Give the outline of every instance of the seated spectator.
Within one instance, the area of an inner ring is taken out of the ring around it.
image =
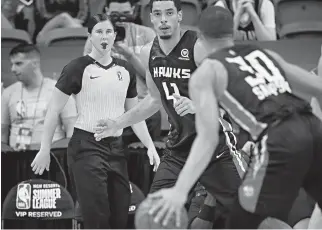
[[[1,3],[1,24],[2,28],[14,28],[15,26],[15,18],[17,13],[17,9],[19,2],[19,0],[2,0]]]
[[[124,28],[125,32],[125,37],[117,42],[112,50],[112,56],[127,60],[134,68],[137,72],[137,88],[139,101],[147,95],[147,87],[145,81],[145,71],[143,67],[139,69],[136,58],[130,58],[134,55],[139,55],[142,47],[150,42],[154,39],[155,35],[154,31],[151,28],[133,23],[134,18],[133,15],[134,6],[130,0],[106,0],[106,6],[105,8],[106,14],[110,16],[112,21],[118,27]],[[146,121],[152,139],[155,140],[160,136],[161,128],[161,114],[158,112]],[[135,134],[133,132],[131,127],[124,128],[123,139],[126,144],[139,141]],[[92,46],[88,39],[84,48],[84,55],[90,54]]]
[[[34,31],[34,25],[33,4],[33,0],[2,0],[1,3],[1,27],[4,28],[14,28],[24,30],[30,33],[31,35]]]
[[[89,9],[88,0],[35,0],[36,14],[35,13],[36,26],[36,30],[34,35],[34,39],[38,42],[40,41],[42,36],[47,32],[56,28],[75,28],[82,27],[86,22],[89,16]]]
[[[316,98],[312,98],[311,104],[313,111],[314,114],[322,120],[322,105],[320,106],[317,99]],[[321,47],[321,55],[319,59],[317,67],[313,70],[312,69],[312,73],[318,75],[322,77],[322,45]]]
[[[231,11],[234,16],[235,32],[235,40],[256,40],[263,41],[272,40],[276,40],[276,30],[275,15],[275,11],[273,3],[269,0],[209,0],[207,5],[214,5],[221,6],[227,8]]]
[[[11,69],[13,74],[17,77],[18,81],[5,89],[2,94],[1,109],[1,141],[18,151],[28,149],[31,145],[36,146],[40,145],[44,124],[44,120],[48,103],[55,85],[55,81],[48,78],[44,78],[40,68],[40,52],[32,45],[18,45],[11,50],[10,55],[10,60],[12,65]],[[76,116],[77,116],[75,101],[72,99],[69,100],[60,116],[59,125],[54,134],[53,142],[67,137],[71,137]]]

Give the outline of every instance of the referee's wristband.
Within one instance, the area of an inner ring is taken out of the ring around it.
[[[213,222],[214,220],[215,207],[214,206],[210,206],[205,204],[202,207],[202,208],[198,215],[198,218],[203,220],[206,221]]]

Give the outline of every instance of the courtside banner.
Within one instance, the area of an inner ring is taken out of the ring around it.
[[[68,191],[63,187],[55,182],[47,180],[37,179],[33,179],[21,182],[10,190],[3,204],[2,219],[72,219],[74,216],[74,203],[72,198]]]

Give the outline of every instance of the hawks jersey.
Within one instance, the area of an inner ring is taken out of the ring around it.
[[[268,126],[272,122],[296,111],[303,110],[311,111],[309,103],[293,95],[292,90],[286,78],[283,70],[280,66],[269,54],[259,47],[252,45],[236,45],[221,50],[210,55],[209,58],[218,60],[224,65],[227,70],[228,76],[228,84],[227,89],[221,99],[220,104],[229,114],[232,119],[246,131],[251,134],[252,138],[256,140]]]
[[[192,73],[194,72],[197,67],[194,58],[194,48],[197,38],[197,32],[187,30],[182,36],[179,42],[167,56],[160,47],[159,41],[157,37],[154,40],[151,48],[149,60],[149,70],[154,81],[160,92],[162,103],[168,115],[168,119],[171,126],[170,128],[169,139],[166,146],[171,149],[175,149],[179,151],[189,151],[196,134],[195,127],[195,116],[191,114],[188,114],[182,117],[177,114],[174,108],[175,99],[173,95],[174,94],[190,98],[189,97],[188,88],[188,83]]]

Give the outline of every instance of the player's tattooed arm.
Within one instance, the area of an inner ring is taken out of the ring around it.
[[[218,99],[220,98],[227,86],[227,72],[223,65],[218,61],[206,59],[194,73],[189,84],[189,88],[190,96],[193,101],[196,108],[196,124],[197,136],[193,143],[192,148],[187,161],[180,175],[176,185],[177,188],[185,192],[189,192],[191,188],[195,183],[207,166],[217,145],[219,137],[218,130],[219,132],[219,122],[218,120],[219,116]]]
[[[274,52],[270,50],[265,50],[277,61],[284,71],[286,76],[285,76],[289,83],[293,93],[297,96],[303,99],[308,101],[310,103],[313,96],[317,99],[321,108],[322,104],[322,78],[311,73],[296,65],[286,62],[281,56]]]

